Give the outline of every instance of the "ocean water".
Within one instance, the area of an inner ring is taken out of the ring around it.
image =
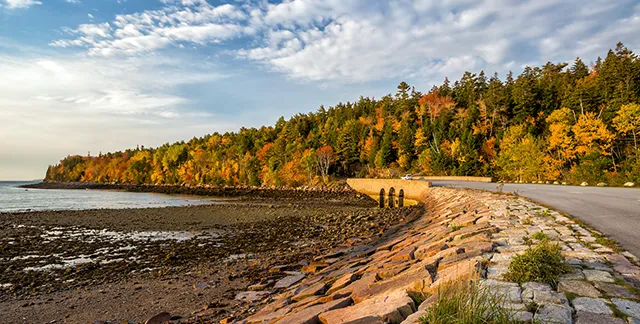
[[[30,189],[20,188],[19,186],[34,182],[14,182],[0,181],[0,212],[15,212],[57,210],[113,209],[159,207],[196,205],[220,203],[221,199],[202,197],[148,193],[137,193],[114,191],[92,190],[68,190],[46,189]]]

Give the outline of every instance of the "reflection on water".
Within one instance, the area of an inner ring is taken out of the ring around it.
[[[220,202],[220,199],[208,197],[169,195],[150,193],[138,193],[115,191],[85,190],[30,189],[20,188],[20,186],[30,182],[0,182],[0,212],[21,212],[28,211],[61,210],[110,209],[139,208],[177,206],[211,204]]]

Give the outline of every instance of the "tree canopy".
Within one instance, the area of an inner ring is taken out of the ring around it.
[[[379,98],[360,97],[356,102],[339,103],[328,108],[322,106],[315,112],[296,115],[287,120],[281,117],[274,125],[257,128],[244,128],[232,133],[217,133],[155,148],[139,148],[93,156],[69,156],[47,169],[46,180],[145,184],[276,185],[296,186],[327,181],[330,177],[371,176],[386,176],[403,172],[430,175],[491,176],[506,180],[532,181],[607,182],[612,184],[630,181],[640,182],[640,158],[638,146],[640,127],[640,59],[620,42],[604,59],[599,59],[589,67],[578,57],[573,63],[547,63],[540,67],[527,67],[516,77],[510,72],[503,81],[495,74],[487,79],[483,70],[477,74],[467,72],[452,84],[448,79],[423,94],[405,82],[400,83],[395,93]]]

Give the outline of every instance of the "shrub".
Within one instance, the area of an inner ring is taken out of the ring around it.
[[[537,245],[529,248],[521,255],[515,255],[509,266],[508,272],[504,275],[504,279],[514,282],[521,283],[532,281],[546,283],[555,288],[558,280],[561,275],[571,272],[571,267],[565,263],[563,258],[560,252],[560,248],[558,244],[552,244],[544,240]]]
[[[504,300],[487,289],[478,287],[475,281],[462,281],[464,282],[451,283],[440,287],[438,291],[437,300],[425,309],[426,313],[420,320],[422,324],[470,324],[481,323],[504,324],[518,323],[511,312],[504,306]]]

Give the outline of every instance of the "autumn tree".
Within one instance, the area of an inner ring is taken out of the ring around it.
[[[638,143],[637,136],[640,131],[640,104],[631,103],[633,104],[627,104],[622,106],[613,120],[613,124],[616,129],[619,133],[623,135],[627,135],[631,133],[635,150],[638,151]]]
[[[497,165],[500,169],[499,173],[503,179],[522,181],[526,181],[539,180],[544,168],[544,155],[537,140],[531,134],[527,133],[525,125],[516,125],[508,128],[500,143],[500,152],[497,159]]]
[[[323,146],[316,151],[316,161],[318,169],[325,182],[329,181],[328,180],[328,175],[331,164],[335,162],[336,158],[336,154],[331,146]]]

